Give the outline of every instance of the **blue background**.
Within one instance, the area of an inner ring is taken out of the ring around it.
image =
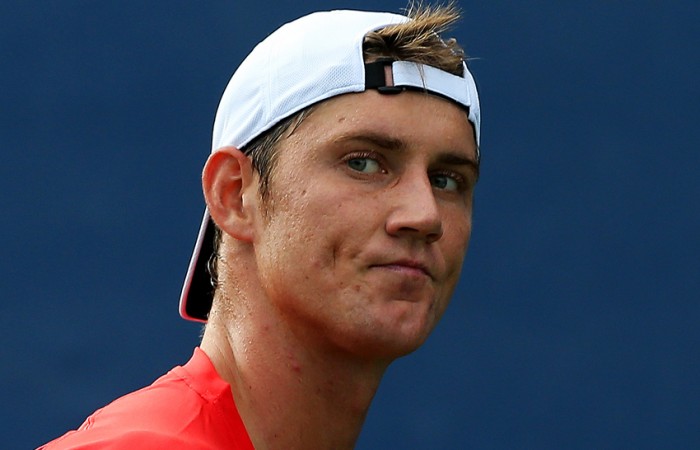
[[[466,48],[482,95],[483,168],[477,194],[474,236],[460,286],[442,324],[422,349],[390,367],[369,414],[357,448],[505,449],[516,448],[698,448],[700,444],[700,237],[700,125],[699,3],[694,1],[463,2],[465,17],[454,34]],[[178,318],[177,299],[203,207],[198,175],[208,153],[213,114],[228,77],[252,47],[280,24],[313,10],[346,7],[399,11],[403,1],[208,1],[4,1],[0,3],[0,173],[2,325],[1,367],[3,448],[31,448],[79,425],[87,414],[116,397],[149,383],[172,366],[188,360],[201,328]]]

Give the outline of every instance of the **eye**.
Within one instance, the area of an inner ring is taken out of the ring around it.
[[[377,160],[367,157],[357,156],[359,157],[353,157],[346,160],[346,163],[348,167],[355,171],[367,174],[372,174],[376,173],[381,172],[381,168]]]
[[[461,178],[455,175],[443,174],[434,174],[429,177],[432,185],[436,188],[441,190],[450,191],[459,191],[463,183]]]

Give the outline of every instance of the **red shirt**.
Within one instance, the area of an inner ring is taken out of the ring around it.
[[[229,384],[220,378],[209,358],[201,349],[196,348],[192,357],[186,365],[176,367],[149,386],[120,398],[92,414],[80,427],[43,446],[37,450],[78,449],[120,449],[131,450],[140,448],[195,449],[221,449],[250,450],[254,449],[235,405]]]

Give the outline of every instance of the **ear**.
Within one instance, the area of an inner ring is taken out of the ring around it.
[[[252,242],[254,234],[254,219],[257,207],[257,183],[254,178],[251,160],[235,147],[223,147],[211,154],[204,167],[202,177],[203,190],[207,206],[211,217],[222,231],[241,241]]]

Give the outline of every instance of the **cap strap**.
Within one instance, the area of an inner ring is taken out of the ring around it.
[[[448,98],[466,107],[470,107],[472,103],[467,79],[427,65],[406,61],[400,61],[384,58],[365,64],[365,89],[377,89],[380,93],[394,94],[409,89],[422,90]]]

